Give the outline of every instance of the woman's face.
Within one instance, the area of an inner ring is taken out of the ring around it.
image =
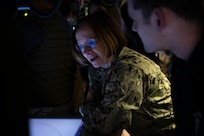
[[[80,26],[76,32],[76,38],[78,46],[78,48],[86,59],[91,63],[94,68],[97,68],[102,67],[106,68],[110,66],[111,59],[107,57],[106,56],[104,46],[101,45],[100,41],[96,38],[94,33],[90,27],[86,24],[82,24],[84,25]]]

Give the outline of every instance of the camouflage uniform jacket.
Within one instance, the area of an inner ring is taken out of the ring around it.
[[[151,60],[141,54],[126,47],[124,47],[121,51],[119,55],[114,58],[111,65],[108,69],[104,69],[100,68],[99,69],[89,68],[89,73],[90,85],[94,91],[93,93],[94,101],[90,102],[85,102],[81,105],[79,109],[86,129],[91,132],[88,136],[110,136],[112,133],[121,128],[126,128],[130,132],[131,136],[160,136],[168,134],[169,135],[171,131],[174,127],[172,103],[171,98],[171,94],[170,83],[166,76],[162,72],[159,66]]]

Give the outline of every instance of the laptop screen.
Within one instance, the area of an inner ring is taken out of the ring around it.
[[[82,120],[79,118],[30,118],[29,121],[29,135],[32,136],[79,136],[79,132],[81,127],[82,127]]]

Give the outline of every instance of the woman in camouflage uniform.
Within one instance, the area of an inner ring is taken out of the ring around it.
[[[127,43],[125,36],[117,22],[116,22],[105,12],[101,11],[88,15],[83,21],[79,23],[75,30],[76,45],[73,48],[73,54],[78,62],[89,67],[89,89],[85,101],[79,108],[85,128],[81,135],[92,136],[102,136],[121,135],[121,130],[126,129],[131,136],[168,136],[173,135],[174,127],[174,118],[172,106],[170,83],[158,65],[143,55],[133,50],[126,47]]]

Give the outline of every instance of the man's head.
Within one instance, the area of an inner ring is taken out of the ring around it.
[[[170,50],[177,54],[181,49],[177,46],[182,44],[187,46],[185,40],[191,36],[190,40],[193,40],[192,36],[192,32],[197,31],[195,25],[202,22],[204,17],[204,13],[203,2],[204,0],[127,0],[128,8],[128,13],[133,21],[132,30],[138,32],[144,44],[145,51],[153,53],[158,50]],[[193,43],[194,41],[188,41]]]

